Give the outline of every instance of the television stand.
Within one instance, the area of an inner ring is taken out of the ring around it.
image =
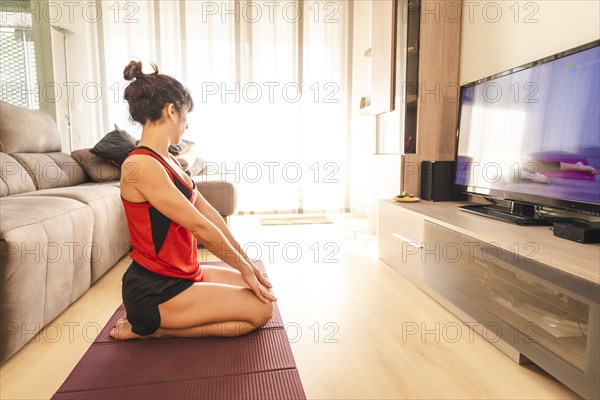
[[[533,362],[570,388],[585,399],[600,399],[600,298],[600,244],[581,244],[556,237],[550,230],[542,226],[517,226],[459,211],[464,202],[428,202],[402,203],[382,199],[379,203],[378,234],[380,258],[461,320],[468,326],[519,364]],[[433,325],[427,316],[422,317],[420,332],[431,332]]]
[[[475,214],[505,222],[519,225],[542,226],[552,226],[552,219],[540,217],[535,217],[534,206],[517,203],[511,203],[510,207],[494,204],[489,204],[485,205],[479,204],[472,204],[460,206],[459,210]]]

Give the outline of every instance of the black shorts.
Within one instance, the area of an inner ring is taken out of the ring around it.
[[[194,281],[160,275],[146,269],[134,261],[129,267],[123,276],[122,281],[122,295],[123,301],[127,314],[127,319],[131,323],[133,332],[139,335],[148,335],[154,333],[159,327],[161,322],[158,305],[167,301],[179,294],[194,284]]]

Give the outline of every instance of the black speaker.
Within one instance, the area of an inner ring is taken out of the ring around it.
[[[421,168],[421,191],[420,196],[422,200],[439,201],[453,201],[468,200],[467,194],[461,193],[454,184],[455,172],[455,163],[452,161],[422,161]]]
[[[576,220],[566,220],[564,221],[558,221],[553,224],[553,231],[555,236],[582,243],[600,243],[600,222],[584,222]]]

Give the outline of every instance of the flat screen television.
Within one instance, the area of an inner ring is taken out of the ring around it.
[[[455,183],[468,193],[485,197],[504,206],[477,207],[465,210],[493,214],[497,212],[533,220],[540,219],[537,206],[583,212],[600,216],[600,40],[461,86],[456,153]]]

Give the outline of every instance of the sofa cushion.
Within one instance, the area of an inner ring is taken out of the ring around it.
[[[86,205],[73,199],[38,196],[18,196],[0,198],[0,293],[0,324],[3,330],[0,339],[0,361],[4,360],[19,349],[41,329],[55,318],[88,289],[91,281],[90,262],[91,255],[92,231],[94,224],[93,211]]]
[[[92,185],[85,184],[61,188],[54,188],[27,193],[13,197],[16,198],[30,198],[51,196],[76,200],[90,207],[94,216],[92,241],[90,245],[91,249],[91,283],[95,282],[105,273],[124,255],[130,250],[130,244],[129,233],[120,194],[119,187],[109,184],[96,184]]]
[[[106,182],[119,180],[121,171],[117,166],[103,158],[94,154],[88,149],[80,149],[71,153],[72,157],[82,166],[89,178],[95,182]]]
[[[104,186],[113,186],[119,188],[120,186],[120,181],[116,181],[98,182],[89,181],[84,183],[77,185],[77,187],[84,187],[91,186],[89,187]]]
[[[52,117],[44,112],[31,110],[9,104],[5,102],[0,102],[0,151],[11,154],[14,153],[36,153],[61,152],[61,139],[57,129],[56,123]]]
[[[11,154],[27,171],[32,178],[35,186],[38,190],[56,187],[62,187],[75,185],[86,181],[86,177],[85,172],[81,166],[74,158],[67,154],[59,152],[53,153],[17,153]]]
[[[0,152],[0,197],[2,197],[36,190],[34,182],[28,172],[14,158],[7,154]]]

